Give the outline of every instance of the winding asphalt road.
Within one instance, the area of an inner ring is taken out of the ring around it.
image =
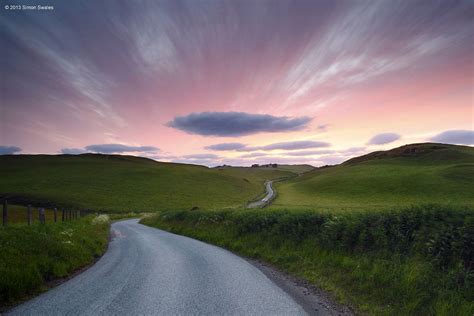
[[[261,271],[243,259],[225,250],[196,240],[166,232],[139,224],[137,220],[115,222],[112,226],[113,238],[105,255],[92,267],[67,282],[9,311],[13,315],[302,315],[306,312],[284,291],[267,278]]]
[[[272,186],[273,182],[274,181],[266,181],[265,184],[266,191],[267,193],[265,197],[258,201],[249,203],[247,206],[247,208],[256,208],[261,207],[267,204],[267,203],[273,196],[275,192],[274,191]]]

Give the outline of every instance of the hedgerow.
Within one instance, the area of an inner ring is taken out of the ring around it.
[[[266,260],[306,277],[316,275],[326,281],[312,280],[318,285],[325,285],[330,288],[338,287],[338,296],[357,299],[362,310],[378,314],[416,313],[427,314],[437,313],[449,314],[474,310],[474,256],[474,211],[467,209],[458,209],[434,205],[425,205],[389,211],[346,212],[340,213],[305,210],[234,210],[208,211],[172,211],[159,213],[142,221],[143,223],[218,244],[246,255]],[[345,274],[345,279],[335,275],[324,275],[333,268],[337,274]]]

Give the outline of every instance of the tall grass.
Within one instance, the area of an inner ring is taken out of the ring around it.
[[[359,311],[377,315],[472,315],[474,311],[474,275],[473,271],[474,229],[474,212],[464,209],[450,209],[434,206],[424,206],[392,211],[344,213],[339,214],[310,211],[265,211],[259,210],[163,212],[141,221],[146,224],[223,246],[247,256],[263,259],[330,291],[341,301],[355,306]]]
[[[68,275],[75,270],[88,264],[105,251],[108,239],[109,223],[108,218],[88,216],[78,220],[64,223],[36,224],[29,226],[22,224],[14,224],[0,228],[0,306],[0,310],[6,306],[27,297],[38,293],[45,289],[48,282]]]

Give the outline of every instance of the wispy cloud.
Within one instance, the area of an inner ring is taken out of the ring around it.
[[[283,104],[284,109],[298,102],[317,99],[327,100],[357,86],[377,79],[398,72],[427,63],[434,57],[440,58],[438,52],[454,52],[451,46],[462,38],[468,38],[470,32],[461,27],[466,21],[461,12],[463,6],[460,2],[441,5],[426,6],[420,3],[407,3],[380,1],[376,2],[358,2],[358,4],[337,12],[337,23],[327,23],[327,29],[319,36],[314,37],[298,61],[289,70],[283,84],[288,92],[287,102]],[[468,48],[462,45],[457,48],[461,50]],[[454,15],[459,16],[455,22]],[[455,28],[458,33],[452,33]],[[443,20],[445,24],[439,24]]]
[[[319,155],[330,154],[335,152],[337,151],[331,150],[318,150],[314,151],[305,151],[287,152],[283,153],[283,155],[290,156],[310,156]]]
[[[285,142],[275,143],[264,146],[259,147],[260,150],[266,150],[264,151],[275,150],[296,150],[312,148],[330,147],[331,145],[329,143],[320,141],[291,141],[289,142]]]
[[[220,144],[216,144],[204,147],[204,149],[218,151],[228,151],[244,149],[246,146],[245,144],[239,143],[218,143]]]
[[[372,137],[368,142],[368,144],[373,145],[379,145],[391,143],[401,138],[402,137],[398,134],[394,133],[381,133]]]
[[[474,143],[474,131],[470,130],[448,130],[450,131],[445,131],[431,138],[431,141],[442,143],[455,144],[469,145],[473,145]]]
[[[321,124],[317,126],[317,130],[322,131],[320,132],[325,132],[327,131],[329,126],[331,125],[329,124]]]
[[[252,152],[254,153],[244,154],[238,157],[241,158],[251,158],[267,156],[269,155],[268,153],[260,152]]]
[[[183,158],[188,159],[197,159],[204,160],[213,159],[217,159],[221,158],[217,155],[213,154],[192,154],[190,155],[186,155],[182,156]]]
[[[180,130],[192,135],[235,137],[264,133],[300,131],[296,137],[307,139],[324,130],[327,141],[335,144],[347,141],[343,131],[379,128],[395,114],[406,111],[407,117],[423,116],[425,131],[418,126],[402,126],[405,134],[431,132],[435,126],[444,130],[454,126],[463,129],[469,128],[472,103],[472,41],[473,33],[470,1],[348,1],[143,1],[138,5],[128,1],[73,1],[64,6],[62,0],[50,0],[58,9],[51,15],[21,15],[3,12],[0,20],[2,56],[0,66],[5,77],[2,102],[3,131],[8,131],[8,143],[36,152],[52,152],[62,147],[71,149],[92,139],[104,144],[125,142],[153,143],[152,137],[160,136],[160,147],[174,155],[183,154],[182,148],[176,150],[176,142],[201,146],[208,143],[198,137],[185,141],[190,136],[176,131]],[[438,119],[426,117],[426,104],[430,104],[434,116],[442,117],[444,126],[437,126]],[[309,119],[321,111],[331,128]],[[374,121],[369,118],[374,109],[383,110],[383,116]],[[415,82],[424,85],[419,94],[411,95]],[[276,134],[270,142],[281,142],[289,138]],[[446,99],[442,104],[456,104],[455,111],[436,101]],[[259,150],[246,147],[221,150]],[[356,124],[361,117],[367,119],[367,124]],[[250,138],[245,140],[250,144],[262,141]],[[84,32],[85,25],[95,32]],[[354,140],[364,144],[365,139]],[[410,96],[402,99],[405,92]]]
[[[199,113],[192,113],[188,115],[175,117],[172,121],[168,122],[167,126],[181,130],[191,134],[195,134],[207,136],[236,137],[254,134],[264,132],[284,132],[300,130],[306,127],[312,119],[308,117],[299,117],[295,118],[285,117],[279,117],[270,115],[254,114],[239,112],[203,112]]]
[[[311,141],[306,140],[302,141],[296,141],[282,142],[274,143],[262,146],[249,146],[245,144],[239,143],[227,143],[217,144],[205,147],[205,149],[211,150],[224,151],[235,151],[246,152],[262,150],[260,151],[286,150],[297,150],[313,148],[323,148],[332,146],[330,143],[319,141]]]
[[[365,147],[349,147],[351,148],[347,148],[340,151],[338,152],[349,154],[355,154],[362,153],[366,152],[367,148]]]

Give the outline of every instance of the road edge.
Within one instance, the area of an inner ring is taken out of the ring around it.
[[[257,268],[268,278],[286,293],[310,315],[316,315],[320,316],[325,315],[350,316],[355,315],[354,309],[350,307],[337,302],[335,300],[329,293],[311,284],[307,281],[296,277],[288,273],[283,271],[276,267],[263,261],[244,257],[236,253],[232,252]]]

